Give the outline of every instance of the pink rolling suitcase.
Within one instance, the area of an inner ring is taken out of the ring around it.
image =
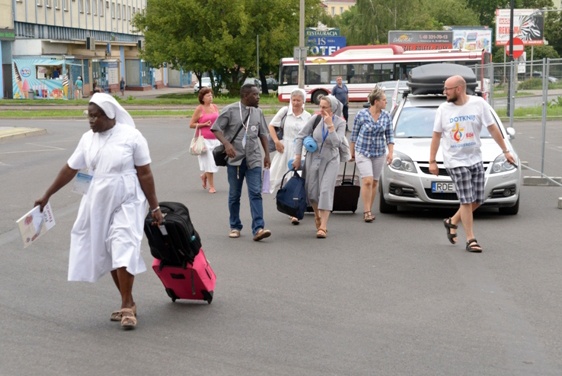
[[[216,276],[209,263],[202,249],[200,249],[192,264],[188,263],[185,268],[181,266],[172,266],[164,264],[158,259],[154,259],[152,267],[155,272],[162,282],[168,295],[174,303],[178,299],[203,300],[210,304],[212,301],[216,280]]]

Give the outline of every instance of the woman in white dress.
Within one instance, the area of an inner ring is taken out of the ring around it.
[[[311,116],[311,114],[304,110],[304,105],[306,97],[306,93],[301,89],[297,89],[292,92],[289,106],[281,108],[272,120],[269,126],[270,135],[275,144],[276,150],[273,157],[270,172],[270,192],[273,193],[279,189],[283,175],[289,170],[288,163],[291,158],[295,155],[295,138]],[[279,140],[276,133],[277,128],[283,125],[283,139]],[[291,216],[291,223],[298,225],[300,221],[296,218]]]
[[[144,222],[149,204],[154,224],[162,224],[163,217],[158,204],[153,177],[150,166],[151,161],[146,140],[136,128],[132,118],[110,94],[96,93],[92,97],[88,106],[89,131],[84,133],[76,149],[43,196],[35,202],[42,210],[51,196],[76,177],[74,191],[83,194],[78,213],[71,235],[68,280],[94,282],[110,271],[121,296],[121,309],[112,313],[110,320],[119,321],[124,329],[132,329],[137,325],[136,306],[132,293],[135,275],[147,270],[140,253]]]

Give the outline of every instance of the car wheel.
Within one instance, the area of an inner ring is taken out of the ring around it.
[[[384,198],[384,196],[381,188],[380,190],[379,188],[379,211],[384,214],[389,214],[396,213],[397,211],[397,207],[398,206],[389,204]]]
[[[323,90],[316,90],[312,95],[312,96],[311,100],[314,104],[319,105],[321,97],[327,95],[327,94],[328,93]]]
[[[510,207],[500,207],[499,209],[499,213],[505,215],[515,215],[517,214],[519,210],[519,206],[520,198],[518,198],[518,199],[514,206]]]

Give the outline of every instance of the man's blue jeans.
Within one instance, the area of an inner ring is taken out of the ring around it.
[[[263,209],[263,205],[261,192],[262,188],[262,168],[258,167],[250,169],[247,168],[246,160],[245,158],[240,166],[235,166],[227,165],[227,169],[229,188],[229,196],[228,203],[230,216],[229,219],[231,229],[242,230],[243,226],[240,217],[240,201],[243,182],[245,177],[249,196],[250,207],[252,219],[252,232],[254,236],[259,229],[264,229]]]

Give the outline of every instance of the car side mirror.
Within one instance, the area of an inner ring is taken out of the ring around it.
[[[508,135],[510,140],[515,139],[516,130],[512,127],[508,127],[507,126],[506,131]]]

